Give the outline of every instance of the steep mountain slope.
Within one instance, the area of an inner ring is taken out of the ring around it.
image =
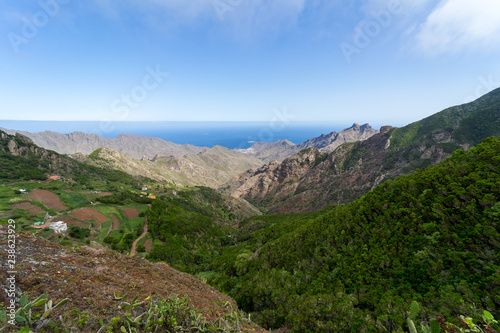
[[[37,146],[30,139],[19,133],[13,136],[0,131],[0,179],[32,179],[43,180],[47,179],[49,175],[58,175],[78,179],[84,181],[84,179],[90,177],[107,181],[115,181],[119,180],[123,183],[135,183],[146,178],[142,175],[137,177],[133,177],[126,173],[119,171],[100,168],[83,164],[69,157]]]
[[[28,232],[17,233],[16,242],[17,259],[15,293],[19,296],[23,293],[27,293],[31,302],[44,293],[48,299],[55,301],[52,306],[67,298],[67,303],[50,312],[47,321],[38,314],[44,314],[43,307],[33,306],[28,316],[20,312],[16,314],[31,318],[34,323],[30,326],[26,321],[15,326],[5,322],[5,308],[0,305],[0,331],[5,332],[121,332],[125,331],[144,332],[154,330],[164,332],[194,331],[193,326],[212,331],[224,332],[265,331],[248,320],[242,320],[245,315],[236,309],[235,301],[190,275],[182,273],[163,263],[152,263],[137,257],[133,258],[110,251],[83,246],[76,250],[51,243]],[[7,255],[8,245],[5,225],[0,225],[0,275],[2,279],[10,276]],[[6,307],[8,300],[2,289],[0,296],[0,303]],[[33,330],[19,330],[24,324]],[[24,306],[21,299],[15,309]]]
[[[351,142],[360,141],[365,140],[374,135],[380,132],[374,129],[368,124],[360,125],[355,122],[352,126],[338,133],[336,132],[332,132],[326,135],[322,135],[316,138],[310,139],[296,146],[300,150],[312,147],[324,152],[330,152],[335,150],[339,146],[344,143]]]
[[[88,156],[77,154],[73,155],[74,158],[86,163],[104,168],[117,169],[128,173],[135,176],[144,176],[159,181],[166,181],[181,186],[193,186],[200,185],[216,188],[223,184],[232,178],[249,169],[261,166],[262,162],[255,158],[242,153],[219,146],[216,146],[198,154],[189,154],[182,156],[169,156],[157,155],[150,159],[144,158],[140,160],[133,159],[118,152],[107,148],[98,149]]]
[[[410,172],[416,169],[441,162],[458,148],[466,149],[476,144],[485,137],[500,135],[500,88],[475,101],[464,105],[452,107],[420,121],[411,124],[402,128],[383,127],[379,133],[364,141],[353,143],[346,143],[327,155],[323,155],[318,151],[307,151],[291,157],[278,164],[272,162],[256,170],[250,170],[229,182],[223,188],[230,193],[278,213],[313,211],[335,203],[347,203],[362,195],[385,180]]]
[[[135,159],[139,159],[143,157],[152,158],[157,154],[167,155],[182,156],[186,154],[197,154],[209,149],[205,147],[198,147],[186,144],[181,145],[166,141],[162,139],[144,136],[138,136],[131,134],[122,134],[113,139],[109,138],[104,138],[98,135],[80,132],[73,132],[68,134],[64,134],[48,131],[33,133],[22,131],[1,129],[7,133],[14,134],[17,132],[32,139],[32,141],[40,147],[56,151],[61,154],[71,154],[80,153],[87,155],[99,148],[109,148]]]
[[[379,132],[367,124],[361,125],[355,123],[354,125],[338,133],[334,131],[326,135],[324,134],[318,137],[310,139],[300,144],[294,144],[286,139],[271,143],[257,142],[249,148],[242,151],[252,156],[254,156],[264,161],[268,162],[273,160],[282,161],[300,151],[300,150],[313,147],[325,152],[330,152],[334,150],[343,143],[364,140]]]
[[[364,196],[350,204],[322,213],[316,218],[312,215],[291,215],[255,217],[240,223],[242,244],[224,251],[212,265],[212,271],[224,272],[210,282],[233,296],[244,310],[255,313],[255,317],[264,327],[280,327],[284,325],[296,332],[398,332],[406,328],[406,312],[412,300],[418,300],[425,308],[424,321],[441,314],[452,321],[459,314],[471,315],[476,320],[481,319],[482,309],[490,310],[497,318],[500,313],[500,165],[500,138],[488,138],[483,143],[467,152],[459,150],[443,163],[386,182]]]

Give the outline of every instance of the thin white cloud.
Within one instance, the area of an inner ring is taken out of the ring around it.
[[[426,53],[431,54],[439,54],[449,52],[457,52],[467,48],[477,48],[484,52],[494,48],[498,48],[500,40],[500,1],[496,0],[442,0],[438,6],[434,9],[425,22],[420,26],[416,36],[417,46]]]
[[[189,25],[194,19],[207,18],[228,24],[250,24],[254,25],[263,24],[277,24],[285,22],[295,22],[296,18],[304,8],[306,0],[276,0],[272,1],[264,0],[164,0],[128,0],[119,2],[111,0],[94,0],[96,10],[101,11],[104,15],[113,16],[123,10],[140,9],[141,11],[160,16],[165,13],[178,19],[178,23],[184,22]]]
[[[219,19],[223,19],[222,23],[227,25],[227,28],[232,30],[238,38],[248,39],[265,34],[270,34],[291,28],[295,26],[298,18],[304,9],[306,0],[275,0],[271,1],[265,0],[254,0],[250,1],[239,1],[240,4],[225,12],[223,16],[218,15]]]
[[[299,15],[303,12],[307,0],[169,0],[125,0],[121,1],[107,0],[92,0],[89,5],[91,10],[99,12],[104,16],[113,20],[123,20],[137,19],[154,29],[163,31],[169,34],[174,33],[178,28],[193,27],[206,28],[205,24],[210,22],[209,30],[223,32],[228,36],[244,44],[259,40],[263,37],[268,37],[292,28],[296,25]]]

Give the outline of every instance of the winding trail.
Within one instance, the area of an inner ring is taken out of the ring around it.
[[[131,257],[135,256],[136,252],[136,248],[137,244],[141,238],[142,238],[146,235],[148,231],[147,224],[147,213],[145,216],[145,220],[144,229],[143,233],[133,242],[132,247],[130,254]]]

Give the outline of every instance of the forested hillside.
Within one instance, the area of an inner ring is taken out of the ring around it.
[[[449,108],[401,128],[382,127],[381,133],[376,134],[364,141],[344,144],[318,161],[314,156],[319,156],[320,152],[309,152],[310,158],[303,159],[304,152],[293,156],[278,164],[270,163],[255,171],[248,171],[224,186],[225,190],[273,213],[309,212],[320,209],[332,204],[348,203],[359,197],[384,181],[442,161],[459,148],[467,149],[478,144],[486,137],[500,135],[500,89],[496,89],[473,102]]]
[[[405,320],[408,304],[413,300],[419,301],[425,309],[424,319],[441,315],[451,319],[460,314],[480,316],[480,309],[486,309],[498,316],[500,307],[500,139],[489,138],[467,152],[459,150],[442,163],[384,183],[358,200],[314,218],[287,216],[251,219],[241,223],[241,227],[248,230],[247,239],[236,247],[225,250],[211,266],[212,270],[221,272],[210,282],[233,296],[244,310],[255,313],[260,324],[273,328],[287,326],[295,332],[338,332],[397,331],[406,327]]]

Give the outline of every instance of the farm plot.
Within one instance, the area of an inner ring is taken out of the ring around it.
[[[42,202],[45,206],[51,209],[58,211],[60,211],[68,209],[68,207],[63,204],[59,197],[55,194],[47,190],[33,189],[30,194],[27,195],[28,198],[33,200]]]
[[[61,217],[57,217],[58,222],[59,221],[62,221],[68,224],[68,226],[77,226],[83,228],[88,228],[90,227],[90,223],[88,222],[81,221],[71,217],[67,216],[63,216]]]
[[[75,217],[79,219],[91,221],[92,220],[102,223],[108,221],[109,219],[104,215],[100,212],[92,208],[88,207],[84,207],[71,212],[70,215]]]
[[[45,212],[39,207],[32,204],[28,202],[22,202],[20,203],[13,204],[10,206],[14,209],[22,209],[32,214],[40,214]]]
[[[139,213],[138,213],[137,209],[131,208],[123,208],[123,212],[124,212],[128,219],[132,219],[137,218],[139,217]]]

